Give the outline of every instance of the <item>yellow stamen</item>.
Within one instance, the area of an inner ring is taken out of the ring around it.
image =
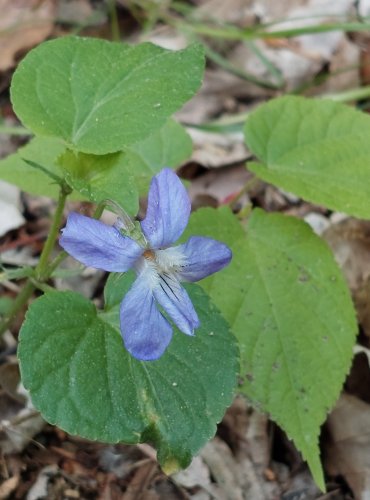
[[[147,249],[149,250],[145,250],[143,254],[144,258],[148,260],[153,261],[155,260],[155,253],[151,250]]]

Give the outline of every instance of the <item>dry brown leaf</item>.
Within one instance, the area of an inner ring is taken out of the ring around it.
[[[199,92],[189,101],[183,107],[175,116],[180,122],[190,124],[200,124],[205,123],[215,117],[220,115],[224,107],[223,105],[225,97],[235,95],[234,89],[234,85],[244,86],[245,82],[234,76],[222,70],[206,70],[203,84]]]
[[[351,369],[345,383],[345,388],[346,392],[358,398],[368,404],[370,404],[370,394],[368,389],[370,385],[370,372],[369,368],[370,362],[370,350],[358,344],[356,344],[353,349],[355,355],[353,359]]]
[[[338,223],[330,226],[323,234],[323,238],[327,241],[333,252],[338,263],[342,269],[352,293],[359,322],[365,335],[370,339],[370,222],[347,218]]]
[[[232,134],[222,134],[204,131],[197,129],[189,128],[188,131],[193,141],[194,149],[193,148],[192,160],[205,167],[219,167],[234,163],[245,161],[247,157],[247,152],[242,133]]]
[[[243,397],[236,397],[231,406],[227,411],[220,426],[220,433],[231,446],[235,454],[235,458],[234,471],[237,477],[238,483],[243,493],[243,499],[263,500],[270,498],[278,498],[281,489],[277,483],[274,472],[268,469],[271,459],[271,441],[269,431],[268,417],[253,409]]]
[[[248,427],[245,434],[245,443],[247,447],[243,446],[244,456],[248,451],[255,467],[261,470],[267,468],[270,460],[271,452],[271,445],[270,438],[268,434],[268,426],[269,424],[267,416],[255,410],[251,410],[249,418]]]
[[[323,234],[323,238],[327,241],[333,252],[337,261],[344,273],[351,290],[355,291],[365,284],[370,276],[370,222],[358,220],[350,218],[346,219],[336,224],[331,225]]]
[[[200,455],[209,468],[212,475],[217,484],[220,489],[221,497],[227,500],[243,500],[243,494],[237,476],[237,466],[236,461],[227,445],[223,441],[216,437],[211,441],[207,443],[201,451]]]
[[[331,475],[342,475],[350,486],[354,493],[356,499],[361,499],[370,498],[370,405],[354,397],[347,394],[343,394],[332,412],[328,418],[327,424],[329,433],[331,438],[331,442],[326,451],[326,465],[328,470]]]
[[[25,399],[18,391],[18,387],[20,382],[20,377],[18,363],[15,359],[9,359],[0,365],[0,385],[1,389],[5,391],[11,398],[20,403],[24,403]]]
[[[206,491],[208,491],[211,485],[210,472],[208,468],[205,464],[201,457],[195,456],[190,465],[184,470],[172,475],[172,479],[178,484],[188,489],[193,488],[198,486],[202,487]]]
[[[281,0],[278,2],[271,2],[271,0],[253,0],[254,9],[258,9],[259,14],[264,20],[266,19],[271,21],[273,19],[286,19],[289,13],[295,9],[298,9],[305,6],[310,4],[312,0]]]
[[[285,83],[285,90],[291,90],[310,82],[323,68],[325,64],[329,63],[329,72],[334,74],[346,67],[352,67],[351,71],[343,72],[334,79],[329,79],[328,83],[314,90],[322,92],[332,92],[341,90],[349,86],[356,86],[359,82],[359,73],[357,68],[359,67],[360,51],[359,47],[347,40],[346,35],[340,32],[333,32],[311,35],[307,35],[287,40],[280,40],[279,45],[275,39],[273,46],[270,41],[256,40],[255,45],[259,50],[280,72]],[[229,54],[230,63],[261,79],[271,83],[277,83],[275,79],[268,68],[254,52],[248,46],[240,44]],[[266,90],[247,83],[244,87],[244,93],[255,96],[266,95]]]
[[[304,217],[305,222],[309,224],[315,233],[321,236],[330,226],[330,222],[327,217],[319,213],[315,212],[308,212]]]
[[[5,235],[9,231],[17,228],[24,224],[25,221],[20,210],[21,205],[20,198],[20,190],[15,186],[4,181],[0,181],[0,237]]]
[[[355,289],[353,296],[357,313],[358,320],[362,328],[363,333],[365,334],[369,343],[370,335],[370,278],[356,290]]]
[[[3,481],[1,485],[0,486],[0,500],[4,500],[8,498],[18,486],[20,479],[20,475],[16,475],[12,477]]]
[[[237,458],[241,448],[246,442],[245,436],[249,429],[250,415],[252,411],[245,398],[241,396],[236,396],[232,404],[227,410],[221,423],[221,431],[220,433],[229,444],[234,451],[235,451]],[[249,450],[248,455],[249,457]]]
[[[135,41],[140,42],[148,41],[153,43],[159,46],[169,50],[179,50],[183,49],[188,45],[188,41],[185,35],[174,28],[173,27],[164,25],[165,26],[159,26],[149,33],[145,33],[144,35],[140,32],[134,37]]]
[[[14,66],[17,58],[18,54],[31,48],[40,43],[50,35],[54,26],[55,8],[55,0],[0,0],[0,71],[4,71]]]
[[[344,35],[339,42],[337,47],[330,59],[329,64],[328,72],[330,76],[322,85],[314,87],[312,94],[329,94],[347,90],[352,87],[360,86],[360,66],[363,66],[360,60],[363,56],[363,52],[359,46],[353,43]]]
[[[225,0],[205,0],[197,3],[201,5],[193,15],[199,20],[212,20],[221,23],[229,23],[244,28],[251,27],[264,13],[264,11],[260,1],[246,0],[228,0],[226,3]]]
[[[281,73],[285,90],[290,90],[311,82],[328,63],[330,74],[336,75],[314,91],[316,92],[336,92],[359,84],[359,72],[360,48],[349,40],[344,32],[333,32],[309,34],[292,38],[283,38],[267,40],[255,40],[254,45],[260,52]],[[234,10],[227,1],[211,0],[203,5],[199,10],[205,20],[215,20],[220,23],[225,22],[241,25],[251,24],[253,18],[268,23],[278,19],[285,20],[279,24],[273,24],[270,29],[274,31],[312,26],[332,21],[350,13],[353,6],[353,0],[339,0],[335,3],[328,0],[288,0],[277,2],[266,0],[234,0]],[[217,93],[240,98],[254,96],[271,96],[271,90],[261,87],[218,69],[214,73],[210,72],[206,75],[204,87],[209,95],[204,96],[210,106],[212,85],[208,81],[222,82],[222,90]],[[255,50],[243,43],[235,43],[230,48],[226,57],[233,66],[269,83],[277,83],[276,78],[260,57],[256,54]],[[351,70],[342,71],[350,66]]]
[[[144,496],[148,489],[152,479],[158,468],[157,464],[150,461],[148,462],[144,462],[142,466],[137,468],[129,484],[125,493],[122,497],[122,500],[140,500]]]
[[[94,13],[91,3],[87,0],[58,0],[57,5],[57,11],[56,16],[59,22],[65,23],[69,23],[73,24],[80,23],[82,24],[87,22],[87,20],[91,19]]]
[[[225,204],[229,201],[231,197],[238,194],[246,183],[250,181],[252,177],[251,173],[247,171],[243,165],[239,166],[218,169],[217,171],[212,170],[194,179],[189,189],[189,195],[195,207],[199,205],[196,200],[201,196],[209,196],[216,200],[217,205]]]
[[[36,481],[29,490],[27,494],[26,500],[38,500],[44,498],[50,498],[48,489],[49,484],[54,476],[59,473],[59,469],[57,465],[53,464],[54,465],[49,465],[45,467],[40,471]]]
[[[20,378],[18,366],[11,360],[1,365],[0,374],[0,382],[2,390],[0,394],[0,448],[3,454],[8,454],[23,450],[36,434],[41,430],[44,425],[44,421],[38,413],[34,410],[28,394],[20,383]]]
[[[16,416],[10,419],[5,419],[1,418],[0,423],[0,445],[4,454],[19,452],[23,450],[27,446],[34,436],[40,432],[45,423],[41,416],[35,412],[35,410],[26,408],[24,409],[19,409],[12,401],[9,405],[9,408]]]

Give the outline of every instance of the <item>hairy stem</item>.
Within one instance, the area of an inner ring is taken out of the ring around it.
[[[108,3],[109,14],[111,26],[111,29],[112,41],[117,42],[121,41],[120,40],[120,32],[118,18],[117,11],[116,0],[109,0]]]
[[[49,276],[47,271],[50,256],[54,248],[63,216],[63,212],[67,196],[70,194],[70,189],[62,185],[59,195],[57,207],[49,233],[42,252],[40,258],[39,262],[35,269],[36,279],[41,282],[46,280]]]
[[[60,252],[56,257],[49,265],[47,269],[47,278],[51,277],[51,276],[54,271],[68,255],[68,253],[64,250]]]

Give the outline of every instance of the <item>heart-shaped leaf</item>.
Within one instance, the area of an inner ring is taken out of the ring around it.
[[[233,252],[233,262],[221,272],[200,282],[229,322],[240,343],[242,392],[281,426],[303,454],[318,485],[324,490],[324,483],[319,454],[318,439],[321,425],[338,397],[351,362],[357,324],[348,288],[328,246],[302,220],[277,214],[268,214],[259,209],[252,211],[246,232],[229,210],[201,209],[192,216],[187,234],[204,234],[227,241]]]
[[[93,304],[80,295],[72,292],[52,292],[38,299],[31,305],[20,335],[19,357],[23,383],[30,392],[34,404],[46,420],[73,434],[106,442],[118,442],[135,443],[144,441],[152,443],[158,448],[158,459],[167,473],[187,466],[192,457],[215,432],[216,426],[232,398],[239,366],[236,341],[230,333],[227,324],[200,287],[192,286],[188,290],[202,322],[194,337],[188,337],[175,330],[173,341],[164,355],[155,362],[141,362],[133,358],[124,348],[119,329],[118,313],[119,301],[132,282],[131,276],[112,275],[106,288],[107,308],[104,312],[98,312]]]
[[[176,167],[190,156],[192,146],[190,138],[183,127],[170,118],[163,127],[144,140],[127,148],[122,152],[103,155],[88,155],[67,150],[60,140],[47,137],[35,137],[25,146],[6,158],[0,160],[0,178],[17,185],[22,189],[32,194],[49,196],[56,198],[60,188],[50,177],[38,169],[32,168],[25,160],[37,163],[49,171],[51,175],[65,178],[74,191],[72,195],[73,199],[87,199],[93,202],[99,202],[106,199],[111,199],[120,205],[128,212],[134,216],[138,212],[138,197],[147,191],[151,178],[165,166],[170,167]]]
[[[132,46],[92,38],[64,37],[43,43],[28,53],[22,61],[14,74],[11,87],[11,96],[15,112],[24,124],[36,134],[59,137],[64,140],[69,147],[85,153],[100,154],[114,153],[133,143],[142,140],[162,126],[169,117],[194,95],[200,85],[204,67],[203,47],[199,45],[193,45],[181,51],[170,51],[148,43]]]
[[[312,100],[299,97],[287,96],[272,101],[259,107],[247,120],[245,128],[246,143],[262,163],[248,163],[248,168],[262,179],[285,189],[309,201],[362,218],[370,218],[370,117],[366,114],[342,104],[325,100]]]

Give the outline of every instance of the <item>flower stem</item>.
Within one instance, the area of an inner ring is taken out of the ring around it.
[[[326,99],[330,99],[339,102],[357,101],[358,100],[369,98],[370,94],[370,86],[363,86],[365,87],[356,88],[336,93],[328,94],[324,94],[322,97]]]
[[[48,277],[48,262],[52,251],[53,251],[58,234],[60,226],[62,221],[65,202],[67,197],[71,192],[69,187],[65,185],[62,185],[60,191],[56,210],[51,227],[37,266],[35,270],[36,278],[39,281],[45,281]]]
[[[118,19],[116,1],[114,0],[108,0],[108,5],[109,13],[111,28],[112,41],[117,42],[121,41],[120,40],[120,32]]]
[[[51,277],[51,276],[54,271],[68,255],[68,254],[65,250],[61,251],[49,265],[47,269],[47,278]]]
[[[51,277],[53,273],[56,269],[63,261],[69,254],[63,250],[57,255],[53,261],[49,263],[49,264],[45,271],[44,276],[47,279]],[[100,218],[103,212],[106,207],[113,203],[108,200],[102,200],[97,206],[93,215],[93,218],[98,219]],[[1,278],[1,273],[0,276]]]
[[[0,134],[3,134],[17,136],[31,136],[32,132],[25,128],[18,126],[8,126],[1,124],[0,127]]]
[[[107,200],[102,200],[104,201],[100,201],[95,210],[93,216],[94,219],[100,219],[101,216],[107,204]]]
[[[24,306],[32,295],[35,288],[31,281],[28,281],[15,300],[10,309],[3,320],[0,325],[0,335],[4,334],[18,314],[19,312]]]

